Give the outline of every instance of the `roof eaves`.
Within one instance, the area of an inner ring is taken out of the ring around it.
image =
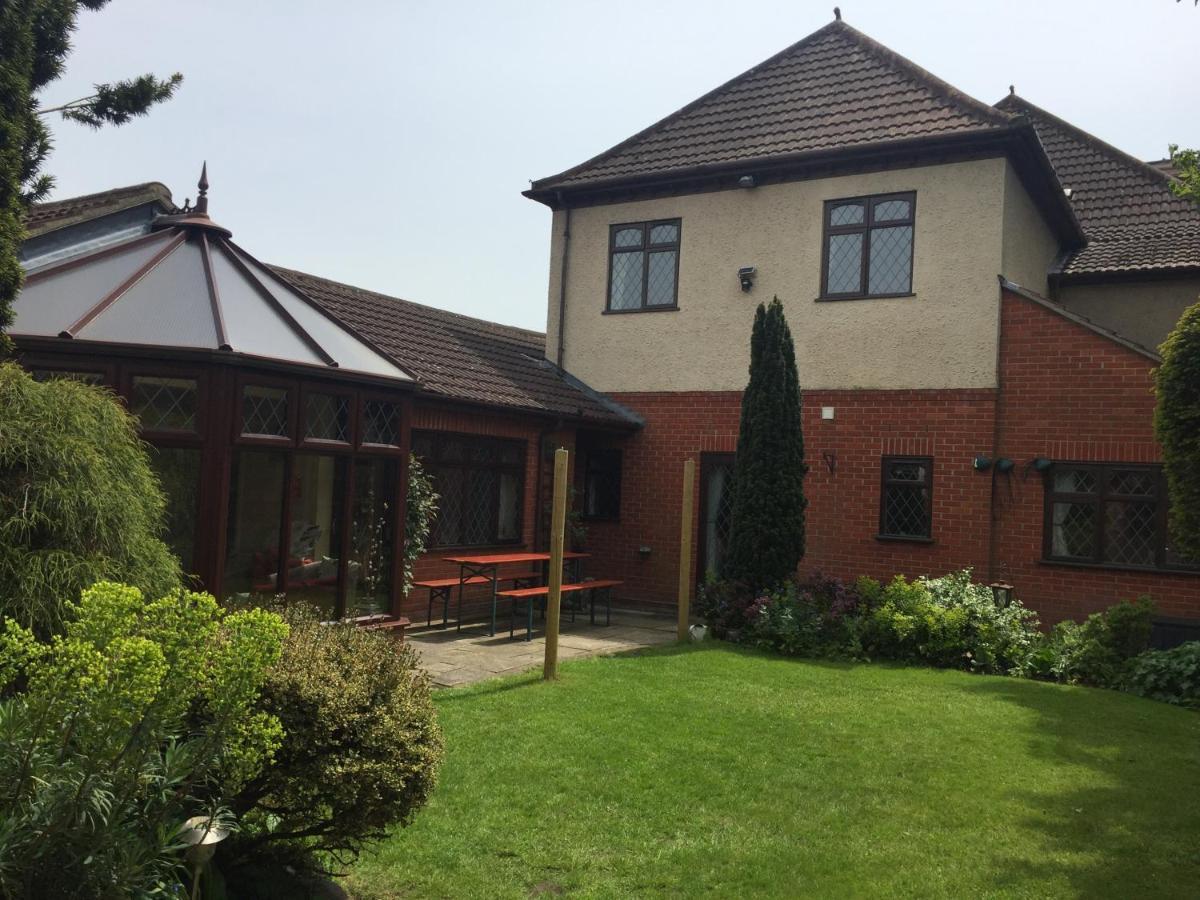
[[[1159,354],[1128,338],[1110,329],[1103,327],[1089,318],[1007,279],[1002,274],[997,277],[1001,288],[1022,297],[1099,335],[1124,346],[1156,363],[1162,362]]]
[[[46,207],[69,203],[83,208],[76,213],[48,220],[40,226],[36,223],[26,225],[26,237],[38,237],[97,218],[149,203],[157,203],[164,212],[170,212],[175,208],[170,190],[163,183],[155,181],[71,198],[61,201],[51,201],[44,204],[34,204]],[[107,195],[120,195],[132,191],[113,207],[88,208],[87,203]]]

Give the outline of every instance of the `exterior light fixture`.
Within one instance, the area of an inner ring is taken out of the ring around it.
[[[1014,588],[1011,584],[1004,582],[997,582],[989,585],[992,592],[995,605],[1000,608],[1006,608],[1011,604]]]
[[[740,267],[737,272],[742,292],[749,292],[753,286],[756,273],[756,268],[752,266]]]
[[[755,188],[757,184],[756,176],[748,174],[739,177],[737,181],[738,186],[745,189]]]
[[[996,461],[995,466],[997,471],[1003,474],[1006,474],[1012,471],[1015,465],[1012,459],[1006,458],[1001,458]]]
[[[1038,457],[1033,459],[1031,464],[1033,469],[1039,473],[1044,473],[1052,469],[1053,463],[1050,459],[1043,457]]]
[[[992,460],[985,455],[976,455],[973,461],[973,468],[977,471],[986,471],[990,469],[992,465]]]
[[[643,558],[647,558],[651,553],[651,547],[647,545],[643,545],[638,548],[639,557]]]

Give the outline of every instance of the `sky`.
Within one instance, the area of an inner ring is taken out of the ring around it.
[[[66,72],[40,98],[48,106],[88,94],[92,84],[148,72],[186,76],[176,98],[126,126],[98,131],[53,119],[55,150],[45,169],[57,178],[56,199],[154,180],[168,184],[178,204],[192,197],[202,161],[208,162],[210,214],[259,259],[457,312],[537,330],[545,329],[551,212],[520,195],[531,179],[553,175],[608,148],[831,21],[833,2],[674,0],[527,0],[523,2],[236,0],[115,0],[100,12],[83,12]],[[1019,95],[1143,159],[1164,158],[1169,143],[1200,148],[1200,11],[1188,0],[840,0],[844,20],[981,101],[996,102],[1015,84]]]

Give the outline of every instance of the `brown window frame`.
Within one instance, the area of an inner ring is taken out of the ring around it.
[[[915,248],[915,225],[916,191],[906,191],[826,200],[823,206],[820,296],[816,299],[823,301],[914,297],[913,287]],[[910,242],[909,280],[907,292],[871,293],[869,281],[871,233],[878,230],[905,226],[911,228],[913,233]],[[863,234],[860,269],[859,291],[833,293],[828,290],[828,268],[831,237],[842,234]],[[911,205],[909,218],[878,223],[874,221],[875,205],[890,200],[905,200]],[[835,226],[830,224],[833,208],[860,202],[865,210],[863,223]]]
[[[208,373],[199,368],[167,365],[134,364],[123,367],[118,381],[120,393],[129,411],[138,421],[139,432],[143,439],[164,446],[203,446],[208,430],[209,398]],[[144,427],[134,408],[134,379],[139,378],[157,378],[192,380],[196,383],[196,420],[193,430],[157,430]]]
[[[622,477],[623,473],[623,453],[620,448],[606,447],[594,447],[583,449],[583,488],[580,506],[580,515],[583,520],[599,522],[620,522]],[[612,497],[614,509],[596,512],[588,509],[588,499],[591,494],[589,486],[593,478],[612,478],[612,483],[606,488]]]
[[[881,458],[881,482],[879,516],[877,539],[887,541],[933,543],[932,530],[934,511],[934,458],[930,456],[896,455],[886,455]],[[921,483],[888,478],[889,466],[898,463],[918,463],[925,466],[926,476],[923,484],[927,497],[927,505],[924,534],[896,534],[886,530],[888,492],[890,487],[905,487],[910,488]]]
[[[1083,462],[1055,460],[1044,476],[1042,561],[1047,564],[1080,566],[1110,569],[1200,574],[1200,564],[1174,563],[1170,558],[1168,527],[1168,488],[1162,466],[1157,464],[1110,462]],[[1106,512],[1106,504],[1154,502],[1155,562],[1151,565],[1107,560]],[[1094,553],[1089,557],[1053,555],[1053,508],[1055,503],[1086,503],[1095,507]],[[1155,490],[1153,494],[1119,494],[1110,489],[1111,473],[1115,470],[1134,470],[1154,473]],[[1092,493],[1054,490],[1054,472],[1065,469],[1092,471],[1096,473],[1097,489]]]
[[[512,538],[500,538],[499,503],[497,498],[488,538],[481,542],[439,542],[439,524],[436,518],[432,524],[428,545],[429,550],[463,549],[522,545],[524,541],[524,529],[526,489],[526,470],[528,458],[528,442],[521,439],[425,429],[412,429],[411,445],[415,454],[420,443],[427,439],[432,442],[432,455],[419,457],[426,473],[432,477],[437,492],[437,469],[452,469],[465,471],[486,470],[495,472],[498,492],[501,474],[513,474],[517,475],[519,500],[517,505],[516,536]],[[497,462],[446,461],[442,457],[441,445],[449,441],[459,441],[465,443],[487,443],[495,445],[512,445],[519,448],[519,461],[511,464],[502,462],[497,452]]]
[[[617,314],[670,311],[678,309],[679,273],[681,252],[682,224],[681,218],[668,218],[609,225],[608,268],[604,314]],[[615,309],[611,308],[613,265],[617,254],[639,252],[643,254],[641,289],[641,302],[638,307],[626,309]],[[648,305],[648,281],[651,252],[673,250],[675,254],[675,267],[672,304]],[[615,241],[618,232],[639,227],[642,232],[642,242],[638,247],[616,248]],[[662,225],[673,225],[676,229],[676,241],[653,244],[649,240],[652,228]]]

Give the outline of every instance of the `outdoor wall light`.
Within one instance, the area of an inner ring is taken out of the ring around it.
[[[1014,461],[1008,458],[1001,458],[996,461],[995,466],[997,471],[1003,474],[1006,474],[1012,471],[1015,465]]]
[[[1039,473],[1046,473],[1053,465],[1052,460],[1044,457],[1036,457],[1031,462],[1032,468]]]
[[[986,456],[981,454],[976,456],[973,461],[973,468],[978,471],[986,471],[990,469],[993,461]]]
[[[737,272],[742,292],[749,292],[753,286],[756,273],[756,268],[752,266],[740,267]]]
[[[1007,608],[1010,604],[1012,599],[1014,588],[1011,584],[1004,582],[997,582],[989,585],[992,592],[995,605],[1001,608]]]
[[[638,552],[640,557],[644,558],[648,557],[651,553],[651,546],[643,545],[638,548]]]
[[[756,176],[748,174],[739,177],[737,181],[738,186],[745,189],[755,188],[757,184]]]

